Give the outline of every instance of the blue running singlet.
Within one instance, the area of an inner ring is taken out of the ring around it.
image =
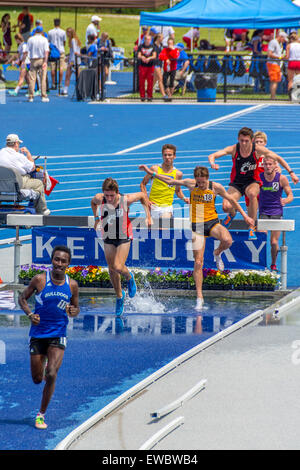
[[[68,275],[65,275],[65,283],[62,285],[57,285],[52,282],[50,272],[46,272],[46,284],[43,290],[35,296],[35,308],[34,313],[40,315],[40,322],[37,326],[32,324],[28,336],[37,338],[60,337],[66,336],[66,332],[68,321],[68,316],[66,312],[66,307],[70,302],[72,296],[69,279]]]

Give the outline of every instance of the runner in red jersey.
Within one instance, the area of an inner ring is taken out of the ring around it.
[[[215,163],[215,159],[227,155],[232,155],[233,167],[231,173],[231,177],[228,192],[237,202],[245,194],[249,199],[248,214],[253,220],[257,220],[258,201],[257,197],[260,190],[260,183],[258,165],[259,159],[264,156],[271,156],[285,168],[291,175],[292,180],[296,184],[299,180],[290,167],[280,156],[263,146],[254,145],[253,140],[254,134],[251,128],[243,127],[238,134],[238,143],[224,148],[209,155],[208,158],[212,169],[219,170],[219,165]],[[229,226],[236,213],[236,211],[228,201],[224,200],[223,205],[223,211],[229,214],[223,222],[224,226]],[[249,239],[256,239],[254,227],[250,227],[249,234]]]

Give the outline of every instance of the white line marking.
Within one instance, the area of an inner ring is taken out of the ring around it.
[[[120,155],[137,149],[151,145],[158,142],[190,132],[195,130],[202,129],[206,129],[210,126],[213,126],[214,124],[223,122],[234,118],[240,116],[251,113],[268,106],[267,104],[260,104],[252,107],[251,108],[247,108],[243,110],[235,112],[219,118],[187,128],[181,130],[149,141],[143,143],[123,150],[115,153],[116,155]]]

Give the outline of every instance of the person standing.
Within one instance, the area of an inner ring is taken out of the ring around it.
[[[196,310],[202,310],[204,301],[202,292],[203,276],[203,266],[206,237],[213,237],[220,241],[218,248],[214,250],[214,254],[216,262],[217,268],[223,272],[224,266],[221,256],[224,250],[230,248],[232,241],[230,233],[219,221],[215,205],[215,199],[217,195],[230,202],[242,215],[245,221],[249,225],[253,225],[254,221],[245,213],[240,205],[229,195],[221,184],[209,181],[209,170],[205,167],[197,166],[194,170],[194,179],[188,179],[176,180],[164,175],[158,174],[145,165],[140,165],[139,169],[146,172],[150,176],[163,182],[171,186],[177,185],[187,187],[190,192],[190,218],[192,233],[192,238],[194,261],[194,269],[193,274],[195,282],[197,297]]]
[[[65,79],[65,85],[62,95],[68,96],[68,90],[70,83],[71,76],[73,71],[77,72],[77,79],[79,75],[79,63],[76,67],[76,61],[80,57],[80,53],[81,43],[77,35],[75,30],[72,28],[67,28],[66,33],[68,38],[69,48],[70,54],[69,52],[69,57],[67,69]]]
[[[259,219],[281,219],[283,215],[283,207],[287,204],[293,201],[293,194],[290,186],[287,177],[277,171],[277,163],[275,159],[269,156],[266,156],[263,161],[264,172],[259,175],[262,182],[259,195]],[[271,270],[277,271],[276,262],[279,249],[278,241],[281,233],[280,231],[271,231],[270,244],[271,242]],[[283,199],[282,194],[283,190],[287,197]]]
[[[60,18],[56,18],[54,21],[54,28],[48,32],[48,39],[50,43],[56,46],[59,51],[60,55],[58,62],[59,70],[59,84],[63,83],[62,82],[64,69],[65,69],[65,51],[66,37],[66,33],[60,26]],[[51,71],[52,85],[52,89],[56,89],[56,76],[55,78],[56,70],[56,66],[57,62],[51,62]]]
[[[149,209],[147,196],[142,192],[127,194],[120,194],[117,181],[112,178],[106,178],[102,185],[102,192],[95,195],[91,201],[91,206],[95,220],[94,227],[97,231],[100,224],[101,237],[104,243],[104,252],[109,271],[110,279],[117,296],[115,314],[120,316],[124,310],[125,292],[122,288],[121,283],[121,275],[126,278],[129,298],[133,298],[136,293],[136,286],[133,274],[128,269],[126,264],[133,236],[131,223],[129,217],[129,208],[134,202],[142,202],[146,215],[147,226],[151,226],[151,218]]]
[[[25,42],[27,41],[30,35],[31,30],[34,23],[34,19],[32,14],[30,12],[28,7],[24,7],[21,14],[17,18],[20,35],[21,33],[23,37]]]
[[[10,14],[6,13],[8,14],[3,15],[1,21],[1,27],[3,34],[3,43],[5,47],[5,52],[8,53],[10,52],[12,44],[12,40],[11,33],[13,31],[15,31],[15,27],[11,28],[10,18]]]
[[[174,83],[176,72],[177,64],[177,60],[180,54],[179,50],[175,47],[174,43],[174,39],[170,38],[168,41],[168,45],[163,49],[159,55],[159,59],[163,61],[163,70],[164,68],[163,77],[163,84],[166,94],[164,97],[164,101],[171,101],[174,90]]]
[[[45,381],[40,408],[35,420],[35,427],[39,429],[46,429],[45,415],[54,392],[58,372],[62,363],[67,342],[67,327],[70,317],[76,317],[79,313],[79,294],[77,281],[69,278],[66,272],[71,260],[71,250],[65,246],[57,246],[53,249],[51,258],[52,266],[50,271],[34,276],[29,285],[19,296],[19,304],[31,321],[31,327],[29,332],[30,340],[30,358],[32,379],[35,384],[40,384],[44,379]],[[34,294],[35,296],[35,307],[33,313],[27,301]]]
[[[28,55],[27,45],[24,40],[23,36],[19,33],[15,34],[15,39],[18,46],[18,59],[16,62],[20,70],[18,82],[16,88],[13,90],[8,90],[8,93],[12,96],[17,96],[24,83],[24,79],[28,83],[29,66],[30,62]]]
[[[103,19],[96,15],[93,15],[91,18],[91,22],[88,26],[86,30],[86,47],[88,44],[88,36],[93,36],[95,37],[95,41],[99,36],[100,30],[99,24],[100,26],[100,22]]]
[[[169,218],[173,216],[173,206],[174,192],[182,200],[186,203],[189,203],[189,198],[185,197],[180,187],[181,186],[171,186],[158,179],[153,179],[149,196],[149,202],[152,218],[156,219],[160,217]],[[182,180],[182,172],[174,167],[174,161],[176,157],[176,146],[169,144],[164,144],[162,147],[162,165],[152,165],[150,169],[152,171],[159,175],[163,175],[173,179]],[[146,186],[152,178],[147,174],[143,179],[140,186],[142,192],[147,196],[147,191]]]
[[[276,93],[278,85],[281,81],[282,77],[280,64],[280,60],[283,54],[282,48],[282,44],[287,41],[288,37],[285,32],[280,32],[278,29],[276,32],[276,37],[269,42],[268,47],[268,51],[267,56],[268,54],[267,66],[270,82],[270,87],[271,99],[276,99]]]
[[[47,207],[44,190],[43,182],[39,179],[30,177],[30,173],[35,170],[35,165],[34,160],[29,150],[25,147],[20,147],[20,143],[23,143],[16,134],[9,134],[6,138],[6,146],[0,150],[0,166],[15,170],[22,176],[22,189],[29,189],[37,191],[40,195],[35,204],[36,213],[44,215],[49,215],[50,211]]]
[[[288,68],[287,72],[288,80],[288,93],[291,100],[291,93],[293,85],[294,76],[300,74],[300,44],[299,39],[296,32],[292,32],[289,36],[289,43],[286,50],[286,57],[288,60]]]
[[[140,97],[141,101],[145,101],[146,97],[146,81],[147,83],[147,100],[152,102],[153,94],[153,88],[154,70],[156,55],[156,49],[153,43],[150,35],[146,35],[142,44],[140,44],[138,48],[137,55],[139,62],[139,87]]]
[[[40,76],[41,92],[42,102],[49,102],[49,98],[47,96],[47,68],[49,52],[49,45],[48,40],[44,37],[43,32],[43,27],[38,26],[34,35],[29,38],[27,44],[28,51],[30,59],[29,84],[29,102],[33,102],[34,92],[37,76],[38,75]]]

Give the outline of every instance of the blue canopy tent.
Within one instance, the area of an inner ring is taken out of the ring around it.
[[[140,25],[156,25],[180,27],[228,28],[264,29],[269,28],[275,28],[300,27],[300,7],[293,4],[291,0],[183,0],[172,8],[159,13],[140,12]]]

